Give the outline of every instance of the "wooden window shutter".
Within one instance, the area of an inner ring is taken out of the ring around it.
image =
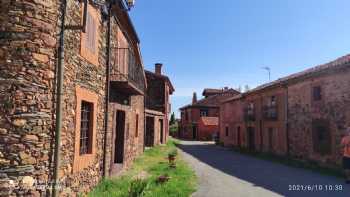
[[[92,53],[95,53],[96,51],[96,33],[97,29],[96,22],[93,16],[88,11],[87,16],[87,21],[86,34],[87,32],[86,41],[86,46],[88,50]]]

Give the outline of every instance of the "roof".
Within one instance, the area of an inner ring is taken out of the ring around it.
[[[219,107],[220,103],[228,98],[232,97],[233,96],[238,94],[239,93],[228,91],[230,92],[226,92],[210,96],[207,97],[199,100],[196,103],[187,105],[179,109],[181,110],[186,108],[205,107]]]
[[[239,92],[231,88],[231,89],[226,88],[222,89],[221,89],[205,88],[202,93],[203,96],[210,95],[220,94],[224,92],[234,92],[239,93]]]
[[[168,82],[170,89],[170,94],[171,94],[175,91],[174,87],[171,82],[168,76],[164,75],[157,74],[153,72],[145,70],[146,77],[147,75],[151,75],[155,77],[163,80]]]
[[[236,95],[222,101],[222,103],[224,103],[236,100],[243,98],[243,94],[240,94]]]
[[[201,117],[200,121],[202,121],[203,125],[208,126],[217,126],[219,121],[219,118],[217,117]]]
[[[278,79],[269,83],[264,84],[257,87],[245,93],[244,94],[244,95],[252,93],[279,85],[287,84],[296,80],[300,80],[304,78],[310,77],[315,75],[327,72],[333,70],[348,67],[346,68],[350,68],[350,54],[349,54],[335,60],[325,64],[319,65],[291,75]]]

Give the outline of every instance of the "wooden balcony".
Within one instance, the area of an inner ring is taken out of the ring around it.
[[[145,88],[144,77],[144,71],[141,65],[137,62],[134,54],[131,49],[127,48],[113,48],[112,50],[110,78],[111,86],[112,90],[129,95],[144,95]]]
[[[244,120],[247,121],[254,121],[256,120],[255,111],[255,110],[250,108],[246,108],[245,110],[244,108]]]

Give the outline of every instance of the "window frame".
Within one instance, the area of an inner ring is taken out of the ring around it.
[[[322,101],[322,87],[319,85],[314,85],[316,86],[312,86],[312,99],[315,103],[316,102]],[[316,95],[316,91],[317,89],[317,93]]]
[[[81,115],[80,124],[80,135],[79,152],[80,156],[83,155],[92,153],[92,134],[93,134],[92,130],[93,126],[94,126],[92,122],[93,120],[93,113],[94,107],[93,103],[83,100],[81,100],[81,104],[80,117]],[[88,115],[87,120],[85,120],[83,119],[84,115]],[[84,111],[84,105],[90,109],[85,109],[89,111]],[[84,148],[82,145],[82,141],[84,141],[86,140],[85,144],[84,142]],[[87,124],[83,126],[83,122],[87,122]],[[84,136],[82,131],[86,132],[86,134],[84,134]],[[88,114],[83,114],[83,113],[87,113]]]
[[[75,122],[75,144],[74,155],[73,168],[73,172],[78,172],[84,169],[93,164],[96,154],[96,138],[97,120],[98,102],[98,98],[97,94],[90,91],[81,87],[77,86],[76,89],[76,104],[75,117],[76,115]],[[91,150],[89,154],[80,154],[80,150],[81,120],[81,107],[82,101],[85,101],[91,103],[93,107],[92,119],[91,124],[92,122],[91,130],[92,134],[91,141],[92,141],[91,146]]]

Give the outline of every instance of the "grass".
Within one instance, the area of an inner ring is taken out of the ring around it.
[[[176,141],[170,139],[166,146],[158,146],[145,151],[143,155],[136,159],[131,169],[126,172],[125,174],[120,177],[112,179],[104,179],[93,191],[88,194],[89,197],[101,197],[99,196],[108,197],[155,197],[189,197],[196,189],[196,178],[192,169],[178,156],[176,160],[176,168],[170,168],[167,157],[169,152],[176,148]],[[170,177],[169,181],[162,183],[158,183],[158,179],[161,175]],[[146,178],[142,179],[134,178],[139,175],[147,173]]]
[[[331,168],[327,167],[321,166],[318,162],[310,160],[299,160],[292,158],[291,158],[284,156],[280,156],[269,153],[254,152],[250,151],[245,148],[240,148],[234,147],[233,150],[240,153],[247,155],[253,156],[260,159],[274,162],[286,165],[293,167],[300,168],[308,170],[325,175],[335,176],[336,177],[343,178],[344,176],[342,168],[338,167]]]

